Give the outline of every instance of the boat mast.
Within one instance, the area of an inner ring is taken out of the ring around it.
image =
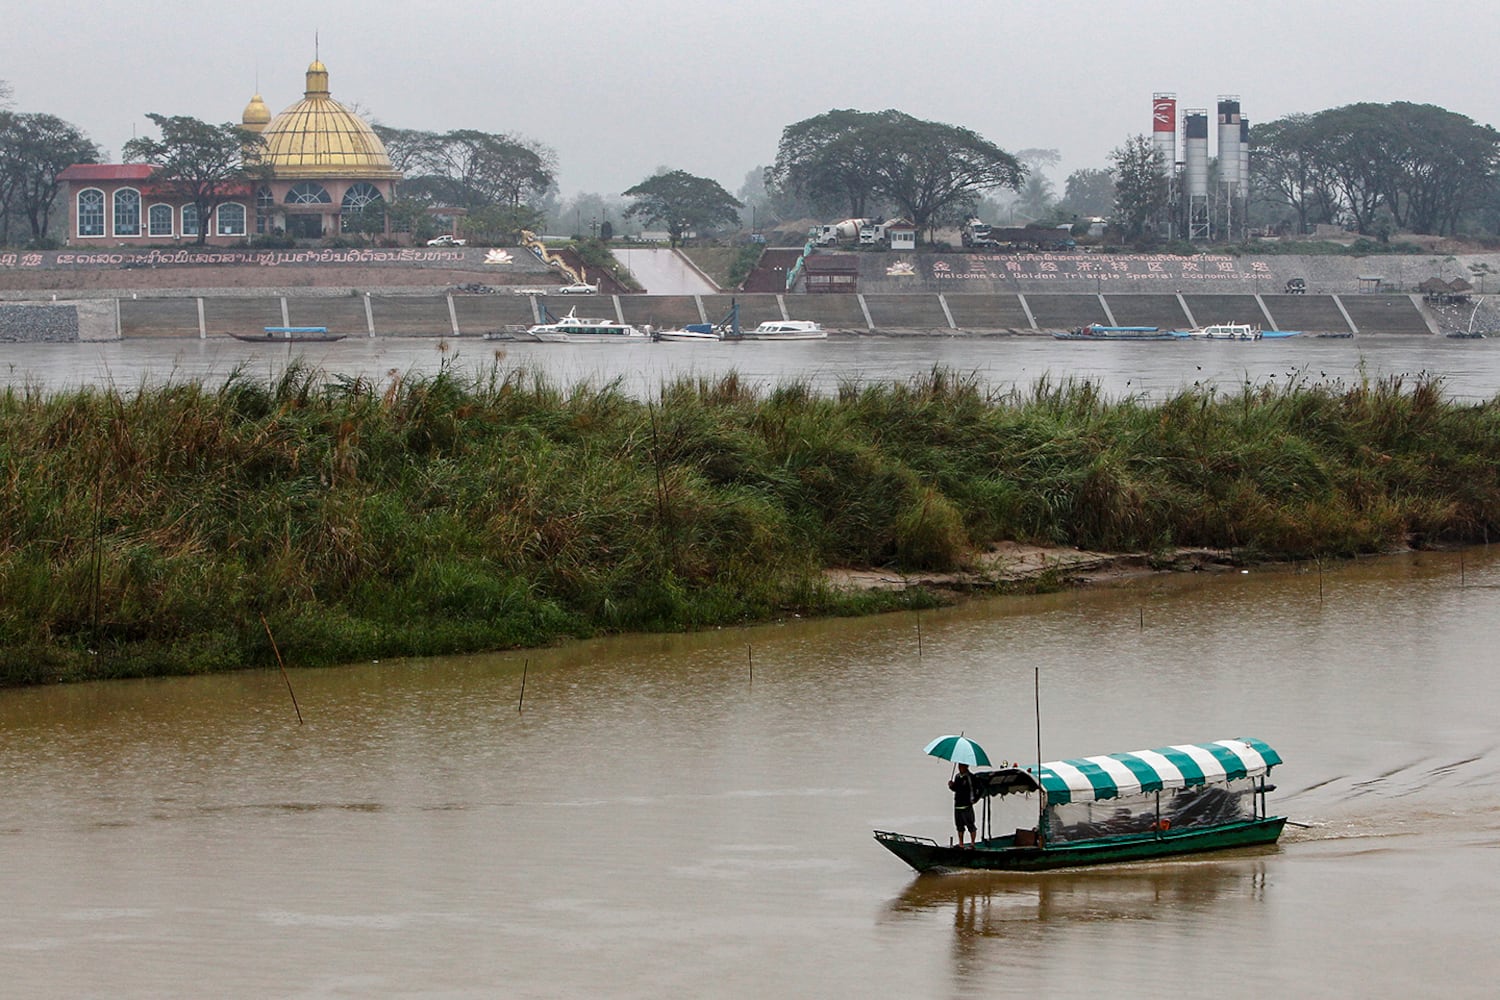
[[[1038,787],[1038,835],[1041,835],[1045,809],[1045,794],[1042,788],[1042,763],[1040,721],[1039,678],[1039,667],[1034,665],[1034,688],[1035,726],[1037,762],[1036,779]]]

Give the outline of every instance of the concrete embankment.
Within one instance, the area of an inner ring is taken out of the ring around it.
[[[771,294],[670,296],[648,295],[571,297],[451,293],[384,294],[351,289],[341,295],[208,290],[196,295],[163,294],[50,303],[53,308],[90,316],[77,322],[80,336],[55,335],[64,322],[41,319],[50,311],[37,305],[0,304],[0,339],[25,340],[160,337],[206,338],[257,332],[268,326],[321,326],[351,336],[475,337],[515,330],[572,309],[656,328],[723,320],[735,307],[744,328],[772,319],[816,320],[835,335],[1043,335],[1092,323],[1177,329],[1219,322],[1248,323],[1265,328],[1326,335],[1437,334],[1463,319],[1441,315],[1418,295],[1295,296],[1215,295],[893,295],[871,294],[775,295]]]
[[[723,320],[735,304],[743,327],[771,319],[815,319],[836,335],[1040,335],[1090,324],[1179,328],[1228,322],[1324,335],[1435,334],[1467,328],[1500,329],[1500,314],[1476,288],[1470,302],[1439,302],[1412,289],[1433,276],[1468,272],[1488,260],[1401,257],[1354,259],[1316,257],[1170,258],[1147,255],[1041,254],[859,254],[858,290],[837,294],[780,293],[564,296],[511,294],[554,284],[557,276],[525,250],[249,252],[157,254],[148,264],[139,253],[56,253],[0,257],[0,298],[13,303],[52,304],[77,311],[80,340],[125,337],[212,337],[282,325],[321,326],[352,336],[480,336],[522,327],[572,310],[658,327]],[[0,339],[58,339],[59,322],[34,316],[0,323]],[[1287,294],[1287,281],[1303,277],[1306,294]]]

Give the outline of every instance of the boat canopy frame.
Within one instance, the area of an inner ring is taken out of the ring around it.
[[[1259,807],[1252,813],[1266,817],[1265,794],[1275,788],[1265,780],[1272,767],[1283,762],[1277,750],[1254,736],[1196,744],[1182,744],[1151,749],[1041,763],[1039,781],[1037,765],[972,772],[976,793],[983,801],[982,827],[988,837],[992,821],[991,798],[1042,792],[1038,803],[1037,828],[1045,834],[1057,805],[1154,796],[1157,821],[1162,818],[1160,793],[1250,779]]]

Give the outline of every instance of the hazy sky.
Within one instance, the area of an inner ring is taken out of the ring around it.
[[[1006,149],[1056,148],[1064,160],[1051,174],[1058,185],[1073,168],[1106,166],[1108,153],[1132,134],[1149,132],[1152,92],[1175,92],[1181,108],[1214,108],[1218,95],[1237,95],[1252,123],[1359,101],[1435,103],[1487,124],[1500,123],[1500,89],[1494,85],[1500,27],[1493,2],[1412,0],[1242,0],[1235,2],[1034,0],[947,2],[916,0],[569,1],[269,0],[234,4],[184,0],[0,0],[0,78],[12,85],[14,110],[53,113],[79,126],[114,158],[133,133],[150,131],[147,112],[236,122],[257,85],[273,114],[301,99],[316,32],[335,98],[392,127],[516,132],[556,149],[562,192],[618,193],[663,165],[714,178],[734,193],[751,168],[772,162],[782,126],[833,108],[890,109],[971,128]]]

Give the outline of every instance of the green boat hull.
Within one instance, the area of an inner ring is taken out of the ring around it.
[[[1111,864],[1158,859],[1179,855],[1274,844],[1286,823],[1285,817],[1271,817],[1208,827],[1124,835],[1044,847],[1015,845],[1013,837],[987,839],[970,848],[940,845],[931,840],[876,830],[875,839],[918,872],[953,870],[974,870],[1032,872],[1080,866]]]

